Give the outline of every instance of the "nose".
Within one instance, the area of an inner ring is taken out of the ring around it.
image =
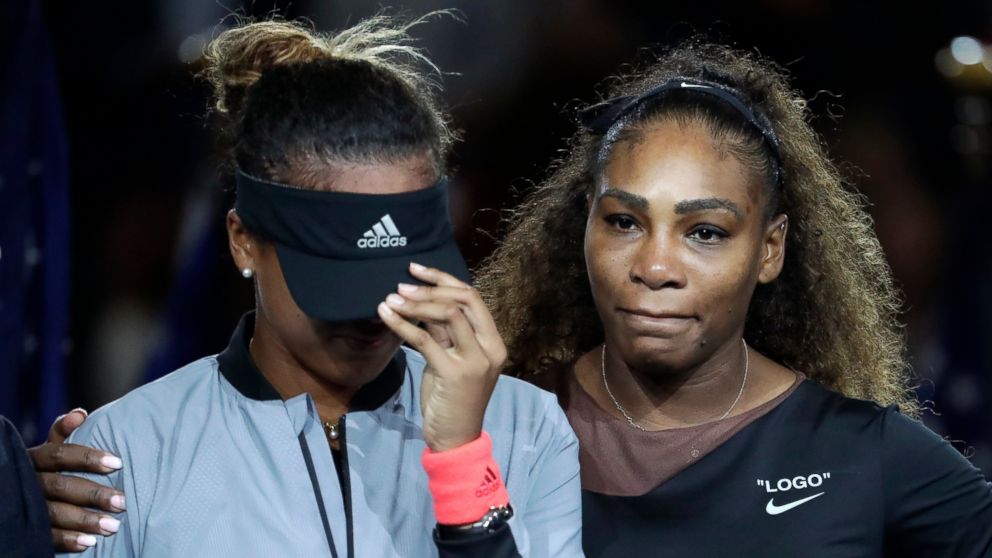
[[[629,269],[629,277],[632,282],[642,284],[652,290],[658,290],[666,288],[683,288],[686,283],[686,278],[684,266],[680,258],[678,242],[664,238],[646,238],[635,253],[634,258]]]

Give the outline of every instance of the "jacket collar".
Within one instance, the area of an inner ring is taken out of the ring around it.
[[[229,383],[240,393],[250,399],[263,401],[283,399],[264,376],[253,361],[249,349],[249,345],[255,322],[255,312],[249,312],[242,317],[226,349],[217,356],[220,372]],[[407,365],[405,351],[401,349],[374,380],[363,386],[354,396],[350,406],[352,411],[369,410],[377,409],[391,400],[396,405],[407,407],[409,395],[404,393]]]

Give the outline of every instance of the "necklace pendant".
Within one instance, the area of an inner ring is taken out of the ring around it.
[[[324,429],[327,436],[330,440],[337,440],[339,437],[339,432],[338,425],[334,424],[329,421],[324,421],[323,424]]]

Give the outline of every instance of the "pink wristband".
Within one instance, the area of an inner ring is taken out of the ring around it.
[[[492,456],[492,440],[484,430],[478,439],[456,448],[436,453],[426,448],[422,456],[422,464],[428,475],[430,491],[433,497],[436,521],[444,525],[459,525],[472,523],[479,520],[494,506],[506,506],[509,502],[509,496],[501,477],[499,468]]]

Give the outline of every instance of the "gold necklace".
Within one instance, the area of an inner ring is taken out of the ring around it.
[[[601,367],[604,386],[609,396],[619,412],[620,412],[631,426],[645,432],[647,430],[635,421],[632,417],[612,393],[608,384],[605,364],[606,346],[604,341],[601,357]],[[743,378],[741,385],[736,397],[731,405],[718,420],[722,420],[728,417],[741,399],[747,380],[749,368],[749,359],[747,345],[743,338],[741,339],[744,351],[745,363]]]

